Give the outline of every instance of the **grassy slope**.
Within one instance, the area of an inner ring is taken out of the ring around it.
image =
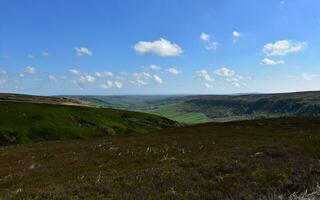
[[[192,96],[82,96],[76,97],[93,103],[102,106],[143,111],[158,114],[183,123],[196,123],[212,121],[231,121],[243,119],[247,119],[268,118],[284,116],[301,116],[320,115],[320,92],[301,92],[293,93],[271,94],[230,95],[214,95]]]
[[[272,199],[277,199],[280,194],[285,196],[294,192],[300,192],[313,187],[320,180],[320,117],[306,117],[304,118],[289,118],[221,123],[211,123],[179,128],[167,129],[150,135],[130,137],[114,137],[105,139],[79,140],[41,143],[4,147],[0,149],[0,199],[140,199],[204,199],[240,199],[253,200],[268,196]]]
[[[171,127],[175,125],[175,122],[164,118],[149,114],[102,108],[97,108],[70,106],[26,103],[0,102],[0,144],[28,143],[38,141],[64,139],[83,138],[87,138],[104,136],[120,134],[149,133],[150,131],[166,127]]]

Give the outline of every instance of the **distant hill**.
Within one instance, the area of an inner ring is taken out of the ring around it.
[[[39,103],[51,104],[58,105],[70,105],[83,106],[87,106],[82,102],[78,100],[61,97],[57,97],[41,96],[30,95],[20,94],[4,93],[0,93],[0,102],[12,102]]]
[[[196,123],[214,121],[230,121],[248,119],[271,118],[285,116],[315,116],[320,115],[320,91],[311,91],[309,92],[283,93],[275,94],[253,94],[231,95],[200,95],[178,96],[72,96],[71,98],[89,102],[95,105],[114,108],[142,111],[157,114],[180,122],[189,123]]]
[[[28,100],[24,99],[20,96],[13,101],[11,100],[0,101],[0,145],[27,143],[42,141],[88,138],[117,135],[138,134],[146,134],[159,129],[173,127],[177,125],[177,123],[168,119],[158,116],[150,114],[105,108],[97,108],[81,106],[68,106],[63,104],[77,101],[63,99],[58,101],[52,98],[40,97],[32,98],[31,102],[35,101],[38,103],[24,103],[29,100],[30,96],[28,96]],[[56,102],[62,105],[53,105]]]

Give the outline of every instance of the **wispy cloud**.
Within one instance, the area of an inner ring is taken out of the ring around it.
[[[219,45],[219,43],[215,41],[211,41],[211,36],[208,34],[204,32],[202,34],[201,32],[200,38],[204,43],[205,41],[205,49],[210,50],[215,50],[213,51],[217,50],[217,49]]]
[[[115,88],[119,89],[123,88],[124,84],[123,83],[118,81],[114,81],[114,82],[110,80],[107,81],[99,86],[102,87],[100,88],[107,89]]]
[[[216,74],[220,76],[230,77],[236,74],[235,73],[234,71],[229,69],[225,67],[223,67],[218,69],[215,71],[215,75]]]
[[[226,67],[222,67],[216,70],[215,69],[215,74],[222,77],[225,77],[225,79],[228,83],[229,81],[233,87],[239,88],[247,84],[242,83],[242,79],[244,79],[244,77],[238,74],[233,70],[230,69]]]
[[[25,70],[26,73],[31,74],[36,74],[36,68],[31,66],[27,66]]]
[[[148,71],[155,70],[159,70],[163,69],[159,66],[155,65],[151,65],[147,66],[145,66],[142,68]]]
[[[140,73],[135,73],[133,74],[134,80],[131,82],[139,86],[143,86],[147,85],[152,81],[157,84],[162,84],[164,82],[162,78],[159,75],[147,73],[148,72],[144,72]]]
[[[114,77],[114,73],[109,71],[105,71],[103,72],[95,72],[95,75],[98,77]]]
[[[29,59],[34,59],[36,57],[34,55],[30,54],[28,54],[27,57]]]
[[[273,43],[269,43],[265,45],[264,44],[263,51],[264,53],[269,56],[283,56],[288,54],[289,53],[299,52],[300,51],[304,49],[307,45],[307,43],[305,42],[296,42],[288,40],[281,40]]]
[[[204,86],[209,89],[213,88],[214,87],[213,84],[208,83],[204,83]]]
[[[77,75],[77,76],[81,74],[82,73],[78,70],[74,69],[70,69],[69,72],[69,73],[73,75]]]
[[[178,68],[170,67],[172,68],[165,69],[165,71],[171,74],[176,75],[180,74],[182,72],[177,69]]]
[[[213,79],[209,74],[207,70],[203,69],[204,70],[201,70],[197,72],[199,79],[205,81],[212,82],[214,81],[214,77]]]
[[[200,38],[202,41],[206,41],[205,42],[210,40],[210,35],[204,32],[202,33],[201,33]]]
[[[53,75],[48,75],[48,79],[54,82],[57,82],[58,81],[56,77]]]
[[[274,65],[285,64],[285,61],[281,60],[273,60],[268,58],[264,58],[261,62],[262,65]]]
[[[85,47],[81,47],[77,48],[77,46],[75,49],[77,57],[78,56],[91,56],[93,55],[92,51]]]
[[[154,81],[158,84],[162,84],[163,82],[162,78],[157,75],[154,75],[152,76]]]
[[[241,36],[241,34],[237,31],[233,31],[232,34],[233,42],[236,43]]]

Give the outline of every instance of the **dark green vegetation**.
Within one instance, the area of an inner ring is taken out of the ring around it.
[[[177,125],[175,122],[158,116],[149,114],[104,108],[95,108],[80,106],[72,106],[28,103],[6,102],[0,102],[0,145],[27,143],[40,141],[69,139],[98,137],[115,135],[132,134],[145,134],[158,129],[171,127]]]
[[[90,102],[95,105],[116,108],[148,112],[160,115],[176,121],[187,123],[196,123],[212,121],[221,122],[248,119],[252,119],[269,118],[287,116],[316,116],[320,115],[320,92],[299,92],[295,93],[269,94],[228,95],[214,95],[192,96],[73,96],[72,98]]]
[[[247,200],[266,199],[280,199],[279,194],[284,198],[294,192],[302,192],[308,189],[312,189],[320,180],[320,117],[296,117],[220,123],[210,123],[156,131],[152,134],[132,136],[79,140],[56,141],[15,146],[8,146],[0,148],[0,199],[117,199],[126,200],[137,199],[141,200],[148,199],[192,199],[196,200],[217,199],[243,199]]]

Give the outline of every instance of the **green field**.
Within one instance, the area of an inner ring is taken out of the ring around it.
[[[176,123],[165,118],[150,114],[138,112],[134,112],[119,110],[104,108],[95,108],[76,106],[53,105],[45,104],[24,103],[6,102],[0,102],[0,145],[27,143],[38,141],[56,140],[82,138],[89,138],[106,136],[130,134],[145,134],[158,129],[175,126]]]
[[[183,110],[179,104],[173,103],[175,104],[172,104],[162,105],[145,109],[141,109],[137,111],[141,111],[154,114],[156,114],[170,119],[174,119],[176,121],[183,123],[189,124],[200,123],[209,122],[210,120],[204,113],[198,112],[187,112]]]

